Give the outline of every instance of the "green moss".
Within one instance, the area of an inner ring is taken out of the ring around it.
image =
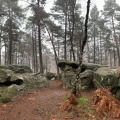
[[[0,94],[0,101],[1,103],[5,103],[10,102],[13,98],[13,97],[17,95],[18,92],[17,85],[12,85],[8,87],[6,87],[6,89],[1,93]]]
[[[90,101],[85,97],[82,97],[78,98],[78,108],[80,108],[88,112],[91,110],[89,105],[90,103]]]
[[[107,74],[103,75],[95,74],[94,76],[94,80],[93,80],[95,84],[97,87],[98,88],[102,86],[104,87],[111,86],[117,86],[119,81],[119,77],[115,74]]]
[[[89,100],[85,97],[81,97],[79,98],[78,99],[79,103],[82,104],[88,104]]]

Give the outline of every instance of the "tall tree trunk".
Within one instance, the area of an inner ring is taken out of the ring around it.
[[[107,55],[108,57],[108,53],[106,49],[105,50],[105,64],[108,64],[108,58]]]
[[[49,29],[48,29],[46,24],[44,23],[46,29],[50,38],[50,40],[52,44],[55,57],[55,60],[57,69],[57,73],[58,79],[60,78],[59,75],[59,69],[58,65],[57,65],[59,60],[57,54],[55,46],[53,40],[54,35],[53,31],[51,36],[50,32]]]
[[[0,66],[1,64],[1,54],[2,44],[1,40],[2,32],[2,27],[1,25],[0,32]]]
[[[74,80],[74,84],[72,90],[72,92],[76,97],[79,90],[78,82],[80,81],[81,66],[83,58],[83,54],[84,48],[86,44],[87,40],[87,35],[88,25],[87,27],[89,15],[90,4],[90,0],[88,0],[87,3],[87,10],[85,22],[85,33],[84,31],[85,35],[83,41],[82,40],[81,52],[79,56],[79,65],[78,70],[76,74],[76,79]]]
[[[8,64],[12,64],[12,52],[13,48],[12,43],[13,45],[12,34],[12,19],[11,22],[9,30],[9,34],[7,35],[9,35],[9,39],[8,52]]]
[[[60,56],[60,45],[59,40],[57,41],[58,47],[58,51],[57,49],[58,53],[58,59]]]
[[[113,48],[113,61],[114,61],[113,65],[115,68],[116,64],[116,52],[114,46]]]
[[[75,10],[76,0],[73,0],[73,2],[72,6],[73,4],[72,9],[72,28],[70,32],[71,33],[70,36],[71,45],[71,49],[73,56],[73,61],[76,61],[75,56],[74,48],[73,43],[74,32],[75,20]]]
[[[100,57],[100,47],[98,39],[97,41],[97,47],[98,45],[97,49],[97,53],[98,51],[97,56],[98,56],[97,59],[97,63],[99,64],[100,59],[99,55]]]
[[[20,63],[20,59],[21,59],[19,54],[18,55],[18,66]],[[21,52],[20,49],[21,51],[20,46],[21,42],[18,47],[18,49],[19,53]]]
[[[101,32],[100,30],[100,63],[102,66],[102,55],[103,57],[102,52],[102,42],[101,35],[102,37]]]
[[[110,68],[112,68],[112,56],[111,49],[109,49],[110,61],[109,59],[110,63]]]
[[[64,59],[67,60],[67,12],[66,10],[65,19],[65,34],[64,47]]]
[[[51,41],[52,39],[52,44],[55,55],[55,59],[57,68],[57,72],[58,80],[60,78],[59,73],[59,67],[57,66],[58,62],[58,59],[56,51],[53,40],[53,36],[54,36],[52,32],[52,37]]]
[[[74,17],[74,12],[73,10],[72,17],[73,21],[71,23],[70,18],[71,15],[68,15],[69,25],[70,38],[71,52],[73,59],[74,62],[75,60],[75,55],[74,51],[73,42],[74,30],[74,26],[75,22]]]
[[[18,62],[17,61],[18,58],[16,57],[18,56],[17,52],[17,48],[16,46],[16,50],[14,54],[15,54],[13,64],[16,64],[16,66]]]
[[[38,1],[37,5],[38,3],[38,17],[37,15],[38,18],[38,22],[37,20],[38,24],[37,22],[38,26],[38,36],[39,50],[39,55],[40,69],[40,73],[43,73],[43,68],[42,55],[42,49],[41,36],[41,24],[40,20],[41,22],[40,13],[40,0],[36,0]]]
[[[95,33],[95,23],[94,26],[94,55],[93,62],[96,63],[96,46]]]
[[[7,54],[8,50],[7,52],[6,42],[5,45],[5,59],[4,64],[7,65],[8,64],[7,60],[8,62]]]
[[[88,41],[87,44],[87,51],[88,63],[90,63],[90,57],[89,48]]]
[[[70,48],[70,61],[72,61],[72,50]]]
[[[120,52],[119,54],[120,50],[119,52],[119,46],[117,37],[114,24],[114,17],[112,15],[112,23],[114,36],[114,40],[116,44],[117,53],[118,59],[118,67],[120,64]]]
[[[8,64],[12,64],[12,52],[13,48],[12,43],[13,45],[12,34],[12,14],[10,8],[9,9],[9,19],[8,17],[9,21],[9,23],[10,27],[9,25],[8,38],[9,38],[8,45]]]
[[[35,50],[35,69],[36,67],[35,72],[38,72],[38,61],[37,52],[38,54],[37,47],[37,43],[36,39],[37,41],[36,34],[36,30],[35,33],[35,48],[34,46]]]
[[[35,72],[35,45],[34,40],[35,42],[34,37],[34,27],[32,25],[32,52],[33,50],[32,59],[32,64],[33,72]]]

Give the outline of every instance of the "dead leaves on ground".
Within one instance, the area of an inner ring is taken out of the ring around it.
[[[84,118],[85,116],[85,120],[86,119],[89,120],[97,120],[94,118],[96,117],[86,111],[82,109],[78,108],[77,103],[78,105],[79,100],[78,102],[78,98],[75,97],[74,94],[71,94],[69,98],[61,104],[60,108],[64,110],[69,112],[70,111],[74,111],[74,112],[73,116],[74,114],[73,119],[76,115],[78,117],[79,115],[79,117],[84,119],[83,116]],[[69,120],[69,118],[65,117],[67,118],[63,120]]]
[[[93,98],[93,102],[94,106],[92,107],[94,107],[96,112],[96,116],[93,115],[89,113],[86,113],[84,110],[84,114],[88,115],[89,120],[95,120],[97,118],[101,120],[116,120],[120,119],[120,101],[115,98],[109,90],[109,89],[104,88],[101,88],[97,89],[95,92],[94,90]],[[68,99],[61,104],[60,108],[66,111],[73,111],[71,110],[78,112],[80,112],[80,110],[78,109],[76,104],[78,103],[78,100],[72,93],[69,98],[70,99]]]
[[[109,90],[110,89],[103,88],[99,88],[101,89],[97,89],[94,93],[93,97],[94,107],[95,107],[97,116],[101,118],[105,118],[105,116],[108,118],[116,119],[120,119],[120,101],[115,98],[111,93]]]

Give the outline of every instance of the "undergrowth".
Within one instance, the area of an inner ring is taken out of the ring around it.
[[[91,103],[90,102],[86,97],[82,96],[77,98],[72,94],[70,96],[65,98],[65,99],[61,105],[60,108],[64,110],[65,111],[69,112],[69,113],[73,114],[73,117],[75,115],[80,117],[82,119],[87,120],[85,119],[90,120],[95,120],[93,115],[92,114],[90,107]]]
[[[78,105],[77,103],[78,108],[79,108],[88,112],[90,112],[91,108],[90,110],[90,104],[89,106],[90,102],[86,97],[82,96],[83,97],[79,97],[78,100]]]
[[[109,89],[104,88],[100,88],[96,90],[95,90],[93,94],[93,103],[91,103],[91,101],[84,96],[82,96],[78,98],[77,98],[72,94],[71,93],[70,97],[66,97],[66,100],[61,104],[61,108],[66,111],[71,111],[80,115],[82,112],[82,116],[79,117],[83,118],[82,117],[85,119],[87,115],[88,120],[120,120],[120,101],[115,98],[112,94]]]
[[[109,90],[109,89],[104,88],[100,88],[98,89],[94,92],[93,101],[94,99],[93,103],[94,101],[94,106],[96,110],[96,116],[101,119],[106,119],[110,120],[108,119],[112,120],[111,119],[115,120],[116,118],[116,120],[120,119],[120,101],[115,98],[111,93]]]

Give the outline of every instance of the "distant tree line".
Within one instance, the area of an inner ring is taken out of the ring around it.
[[[19,0],[1,0],[0,3],[0,64],[8,65],[9,64],[21,64],[30,66],[35,73],[39,71],[43,74],[44,70],[49,71],[51,66],[54,59],[56,64],[57,64],[60,59],[62,59],[79,62],[79,55],[81,52],[82,43],[84,36],[84,23],[85,17],[82,13],[82,9],[80,1],[74,0],[55,0],[52,8],[49,14],[45,10],[46,0],[24,0],[27,4],[26,8],[19,6]],[[88,37],[86,45],[84,51],[84,60],[88,62],[99,64],[106,64],[111,67],[120,66],[120,6],[113,0],[106,0],[102,11],[99,11],[96,5],[92,6],[92,9],[90,10],[90,14],[88,26]],[[31,15],[27,18],[26,16],[29,11],[31,11]],[[59,73],[59,69],[56,65],[57,70],[57,73]],[[26,27],[23,29],[24,25]]]

